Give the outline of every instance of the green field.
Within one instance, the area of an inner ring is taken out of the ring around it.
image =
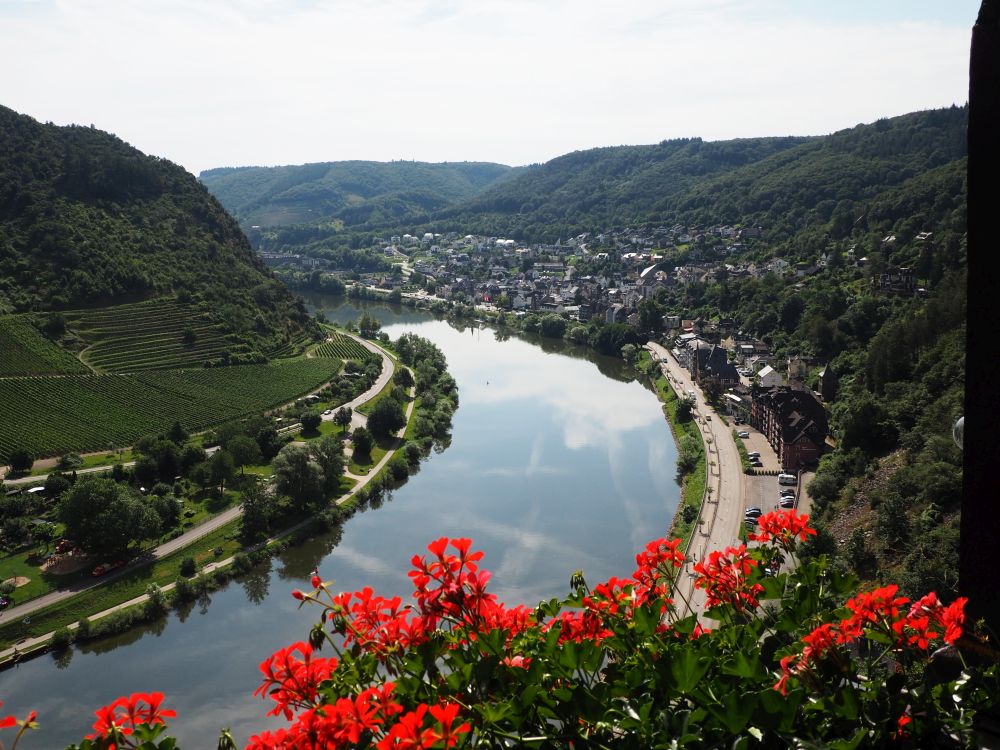
[[[366,348],[352,338],[336,333],[329,335],[329,340],[316,347],[313,352],[316,357],[327,358],[363,360],[368,352]]]
[[[5,416],[0,422],[0,461],[5,460],[11,450],[22,446],[38,457],[127,445],[143,435],[163,432],[178,420],[188,432],[260,412],[317,389],[340,371],[340,361],[320,358],[284,361],[268,364],[189,370],[154,371],[125,375],[98,375],[51,378],[0,378],[0,404]]]
[[[70,353],[48,339],[33,325],[29,316],[23,315],[0,316],[0,377],[15,375],[31,375],[88,373],[88,369]]]
[[[84,361],[99,372],[135,372],[145,370],[201,366],[205,360],[221,357],[228,345],[221,325],[196,308],[170,300],[151,300],[138,303],[66,313],[67,326],[89,345],[81,355]]]

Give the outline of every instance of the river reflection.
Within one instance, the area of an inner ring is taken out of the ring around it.
[[[231,726],[241,745],[252,732],[274,724],[262,718],[267,706],[250,696],[258,683],[257,664],[275,649],[304,638],[319,612],[298,609],[289,591],[305,585],[314,566],[337,587],[352,590],[371,584],[379,593],[409,595],[408,559],[439,536],[467,536],[485,553],[484,566],[495,573],[490,586],[506,603],[529,603],[566,593],[572,572],[581,568],[591,583],[633,571],[635,551],[666,528],[677,505],[676,451],[654,393],[635,380],[623,363],[556,342],[539,343],[433,319],[420,311],[382,306],[333,306],[315,298],[310,302],[337,321],[356,318],[363,309],[379,317],[392,338],[408,330],[433,340],[445,353],[461,394],[449,449],[428,459],[417,473],[379,508],[355,515],[338,534],[316,539],[283,554],[252,574],[152,627],[75,652],[59,670],[48,656],[0,674],[0,700],[17,715],[38,708],[45,729],[26,738],[22,748],[59,748],[87,732],[91,710],[121,694],[137,690],[163,690],[179,716],[172,729],[186,747],[212,746],[220,726]]]

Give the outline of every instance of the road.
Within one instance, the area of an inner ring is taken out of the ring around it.
[[[703,591],[694,587],[693,562],[703,560],[712,550],[721,550],[738,540],[745,509],[745,487],[740,456],[732,436],[732,431],[709,407],[699,387],[694,384],[690,375],[666,348],[651,342],[646,347],[660,359],[662,371],[668,378],[676,391],[683,395],[691,391],[695,393],[695,417],[698,421],[706,451],[706,496],[688,550],[688,557],[691,561],[682,573],[675,591],[677,603],[683,615],[704,610],[705,596]]]
[[[181,535],[160,545],[153,550],[141,556],[127,566],[90,581],[81,581],[66,588],[51,592],[0,612],[0,623],[28,617],[35,612],[63,601],[75,595],[112,581],[136,569],[172,554],[238,518],[242,511],[240,505],[228,509],[189,530]],[[383,358],[383,371],[373,386],[347,404],[353,409],[362,405],[376,396],[389,381],[394,371],[394,363],[381,349],[362,339],[356,338],[367,348],[380,354]],[[360,482],[350,493],[337,502],[346,502],[359,489],[374,477],[395,453],[390,451],[365,477],[358,478]],[[408,423],[415,402],[411,400],[408,405],[406,415]],[[29,478],[33,481],[45,481],[43,476]],[[94,467],[92,471],[107,470],[111,467]],[[405,428],[399,434],[399,438],[405,432]]]

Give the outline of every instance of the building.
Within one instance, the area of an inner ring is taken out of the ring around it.
[[[768,389],[753,388],[750,423],[764,434],[777,455],[783,469],[797,471],[805,466],[815,464],[823,453],[828,430],[828,424],[824,408],[813,394],[804,390],[795,390],[785,386]]]
[[[839,384],[839,380],[830,364],[828,362],[818,374],[817,391],[823,400],[828,403],[836,398],[837,391]]]

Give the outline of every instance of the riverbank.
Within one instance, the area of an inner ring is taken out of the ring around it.
[[[236,541],[240,511],[238,507],[227,511],[228,516],[207,535],[200,526],[188,532],[189,536],[173,540],[171,553],[119,572],[112,578],[99,582],[106,585],[128,576],[132,584],[89,588],[88,604],[82,605],[80,591],[63,592],[57,599],[34,605],[31,600],[2,614],[7,624],[0,627],[0,638],[7,641],[8,647],[0,653],[0,664],[10,664],[13,657],[21,658],[25,653],[42,651],[62,630],[63,641],[68,633],[77,630],[85,614],[96,620],[145,607],[151,599],[150,593],[142,593],[150,586],[159,587],[153,598],[173,590],[185,560],[192,558],[211,561],[200,567],[196,577],[218,576],[246,552],[266,548],[294,536],[315,522],[314,515],[306,518],[270,538],[264,545],[245,549]],[[430,451],[429,436],[418,436],[414,429],[414,418],[419,402],[415,384],[408,389],[404,426],[395,433],[393,446],[383,451],[374,465],[367,465],[364,477],[346,474],[341,483],[344,493],[332,502],[331,508],[347,511],[348,518],[356,502],[363,504],[386,489],[392,489],[410,473],[411,467]],[[355,407],[384,396],[398,366],[396,358],[370,342],[360,340],[366,347],[381,354],[386,364],[381,377],[362,397],[352,400],[351,406]],[[338,512],[333,519],[325,518],[325,528],[343,519],[345,514]],[[421,437],[424,448],[405,442],[408,437]],[[125,618],[130,625],[143,619]]]

